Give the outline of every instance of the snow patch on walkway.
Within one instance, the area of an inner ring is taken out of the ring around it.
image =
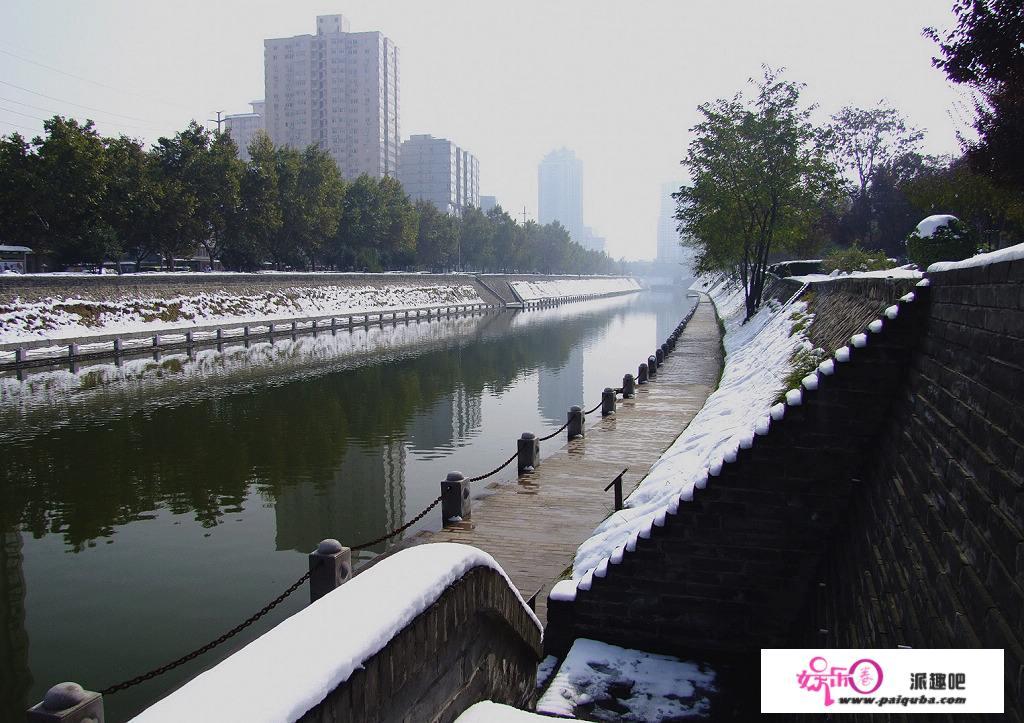
[[[693,662],[685,662],[677,658],[618,647],[597,641],[582,638],[576,640],[547,690],[537,704],[537,712],[559,716],[570,717],[582,714],[585,719],[603,721],[637,721],[652,722],[690,717],[705,717],[710,711],[709,694],[715,692],[715,673]]]

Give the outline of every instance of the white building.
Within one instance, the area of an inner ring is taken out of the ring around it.
[[[492,210],[498,205],[496,196],[486,196],[482,195],[480,198],[480,207],[483,212],[486,213]]]
[[[542,225],[557,221],[568,230],[573,241],[580,242],[586,237],[582,209],[582,163],[571,150],[564,148],[550,152],[543,158],[538,169],[538,220]]]
[[[412,200],[426,200],[448,214],[459,215],[464,207],[480,207],[479,180],[479,164],[475,156],[448,140],[427,135],[413,135],[401,145],[398,177],[406,192]]]
[[[348,21],[341,15],[317,16],[317,34],[265,40],[265,127],[275,145],[286,145],[300,149],[316,143],[332,155],[345,178],[352,179],[364,173],[376,178],[397,175],[399,147],[399,53],[394,43],[378,31],[350,33]]]
[[[255,100],[250,102],[253,112],[228,115],[224,117],[225,127],[238,147],[239,158],[246,161],[250,159],[248,148],[257,132],[265,129],[264,122],[265,104],[263,100]]]

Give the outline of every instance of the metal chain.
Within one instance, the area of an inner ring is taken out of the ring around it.
[[[498,473],[514,460],[518,457],[518,451],[514,454],[498,467],[491,471],[486,473],[469,479],[468,482],[475,482],[480,481]]]
[[[564,425],[555,431],[548,435],[544,437],[539,438],[538,441],[546,441],[558,435],[568,427],[569,422],[567,421]]]
[[[186,655],[160,667],[120,683],[99,691],[100,695],[109,695],[149,680],[194,659],[226,641],[253,624],[268,613],[307,581],[311,574],[307,572],[281,594],[262,608],[256,613],[238,625],[214,640]]]
[[[354,551],[367,549],[387,540],[405,531],[421,519],[431,510],[441,502],[443,496],[439,496],[432,502],[420,513],[398,528],[380,537],[368,542],[353,546],[350,549]]]
[[[169,663],[138,676],[99,691],[100,695],[109,695],[147,681],[184,664],[196,658],[230,639],[262,618],[309,580],[311,572],[306,572],[282,593],[250,617],[224,634],[201,647]],[[443,496],[439,496],[420,513],[398,528],[374,540],[350,547],[354,552],[375,546],[400,534],[414,525],[441,502]],[[470,482],[480,481],[498,473],[518,457],[518,451],[492,471],[469,479]],[[569,425],[569,421],[547,436],[542,437],[537,441],[547,441],[564,431]],[[603,401],[583,414],[590,415],[602,406]],[[694,313],[694,308],[684,321],[684,325]],[[622,388],[615,388],[616,393],[622,393]]]

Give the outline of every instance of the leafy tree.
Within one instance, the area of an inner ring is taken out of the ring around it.
[[[975,170],[993,176],[1002,184],[1010,186],[1019,191],[1024,190],[1024,6],[1017,0],[954,0],[953,11],[957,20],[956,26],[943,36],[934,28],[925,29],[925,34],[940,45],[941,58],[933,58],[933,64],[946,73],[951,81],[971,86],[979,95],[974,103],[977,113],[975,127],[979,134],[979,142],[966,144],[968,157]]]
[[[825,272],[829,273],[835,270],[847,272],[883,270],[894,266],[882,252],[862,249],[855,244],[848,248],[834,250],[825,256],[822,263]]]
[[[869,184],[874,184],[879,175],[883,175],[899,160],[915,152],[923,136],[922,132],[907,125],[906,120],[894,109],[880,104],[871,110],[846,106],[834,115],[828,129],[828,140],[832,146],[838,164],[854,174],[856,186],[852,194],[852,205],[848,223],[853,222],[855,236],[872,248],[875,244],[878,230],[874,227],[875,209],[869,194]]]
[[[691,130],[695,135],[684,161],[693,181],[675,194],[680,231],[697,252],[697,270],[734,272],[744,285],[747,319],[760,307],[769,256],[774,251],[795,247],[807,238],[819,216],[823,204],[831,204],[838,194],[837,170],[828,159],[822,135],[810,122],[808,109],[800,107],[801,84],[783,80],[780,73],[766,68],[763,80],[753,82],[757,94],[749,100],[743,94],[702,104],[698,109],[703,119]]]
[[[302,154],[296,188],[296,194],[301,203],[301,212],[298,217],[299,227],[294,231],[302,255],[312,269],[316,270],[317,260],[321,257],[328,239],[335,235],[339,223],[345,189],[338,167],[329,153],[311,144]]]
[[[458,236],[455,219],[447,214],[440,211],[432,202],[420,200],[415,203],[414,207],[419,220],[416,244],[417,263],[422,268],[433,270],[449,270],[455,265]]]
[[[42,251],[52,253],[60,264],[85,262],[100,267],[106,259],[117,258],[120,248],[114,231],[104,218],[103,207],[108,181],[104,142],[94,128],[92,120],[80,125],[76,120],[55,116],[44,123],[46,138],[36,138],[33,143],[36,147],[38,180],[45,192],[40,195],[37,207],[41,225]]]
[[[212,263],[221,257],[229,232],[229,227],[236,222],[240,201],[240,188],[243,165],[238,158],[237,146],[229,134],[219,132],[208,138],[204,153],[199,159],[193,182],[197,190],[197,215],[206,228],[199,239]]]
[[[9,243],[33,247],[44,233],[46,224],[40,212],[40,205],[44,188],[37,163],[38,159],[32,151],[32,147],[24,137],[15,132],[8,136],[0,137],[0,238]]]
[[[494,225],[491,217],[487,215],[478,208],[471,207],[464,210],[459,227],[459,240],[463,267],[479,270],[490,270],[494,268]]]
[[[933,230],[931,235],[922,237],[916,229],[907,236],[907,249],[909,258],[922,269],[926,269],[931,264],[940,261],[958,261],[972,256],[976,251],[977,243],[968,226],[958,219],[951,217],[949,221]]]
[[[130,257],[137,272],[142,260],[157,250],[160,244],[161,207],[164,201],[151,156],[147,154],[140,141],[122,136],[107,142],[106,152],[109,182],[104,202],[104,215],[120,241],[122,251]]]
[[[282,219],[278,188],[278,178],[275,151],[267,133],[257,133],[249,147],[250,161],[246,164],[240,180],[240,203],[237,218],[228,228],[228,236],[222,255],[222,260],[228,268],[244,270],[258,270],[268,256],[271,239],[277,232],[282,223]]]
[[[213,205],[208,205],[202,195],[207,190],[207,156],[210,143],[210,132],[193,120],[188,127],[171,138],[160,137],[153,149],[158,178],[162,191],[162,229],[159,246],[168,268],[173,268],[175,258],[192,255],[199,246],[208,240],[213,221],[210,217]]]
[[[417,231],[417,220],[413,205],[399,181],[389,176],[385,176],[378,180],[377,201],[379,205],[377,233],[383,259],[388,268],[399,268],[409,266],[416,253]]]

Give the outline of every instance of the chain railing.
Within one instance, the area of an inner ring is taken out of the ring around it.
[[[195,659],[224,643],[252,625],[269,613],[310,579],[311,572],[306,572],[283,592],[241,623],[210,642],[175,660],[145,673],[98,691],[102,695],[109,695],[145,682]],[[373,540],[349,547],[353,551],[366,550],[389,540],[406,531],[418,522],[442,501],[442,496],[438,496],[418,514],[399,527]],[[470,478],[468,482],[477,482],[492,476],[500,472],[518,457],[518,451],[497,467],[484,474]],[[547,441],[564,432],[571,422],[567,422],[552,433],[538,439],[538,441]],[[677,337],[696,311],[696,304],[677,327],[675,333]],[[590,415],[602,407],[603,400],[583,414]],[[615,395],[622,394],[623,388],[614,388]],[[621,506],[621,487],[620,485],[617,498]],[[621,485],[621,473],[617,479]]]

